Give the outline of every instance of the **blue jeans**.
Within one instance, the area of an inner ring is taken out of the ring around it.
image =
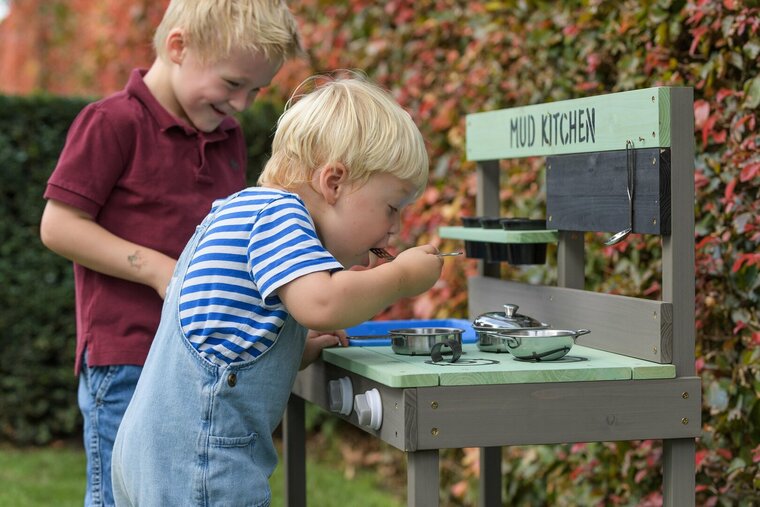
[[[113,446],[120,423],[134,392],[142,367],[130,365],[122,365],[87,367],[86,352],[79,379],[78,394],[78,402],[84,421],[84,445],[87,462],[87,484],[84,504],[88,507],[114,506],[111,477],[111,460]]]

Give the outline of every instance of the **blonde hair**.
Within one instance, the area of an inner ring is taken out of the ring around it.
[[[266,59],[272,61],[283,61],[302,52],[296,21],[284,1],[280,0],[171,0],[162,20],[155,33],[153,42],[157,55],[166,60],[165,40],[174,28],[183,28],[187,44],[196,51],[201,61],[221,60],[229,56],[233,50],[240,50],[263,54]]]
[[[272,146],[272,155],[259,178],[259,184],[273,185],[292,190],[296,185],[311,181],[313,172],[329,163],[341,163],[347,168],[350,181],[364,184],[374,173],[385,172],[416,185],[418,197],[427,183],[428,171],[428,157],[422,135],[409,114],[385,91],[353,72],[350,77],[329,78],[325,76],[315,76],[308,79],[296,89],[278,123]],[[299,95],[299,89],[314,83],[315,89],[309,93]]]

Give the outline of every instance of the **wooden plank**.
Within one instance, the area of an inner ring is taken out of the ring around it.
[[[460,386],[417,389],[418,410],[417,419],[419,449],[474,447],[647,439],[692,438],[701,435],[701,427],[698,421],[701,409],[700,380],[697,376],[673,379],[638,381],[613,381],[543,384],[508,384],[485,386]]]
[[[353,354],[350,349],[326,349],[323,356],[325,361],[345,368],[354,373],[365,375],[369,370],[373,380],[392,387],[423,387],[433,385],[430,377],[436,377],[438,385],[481,385],[519,383],[575,382],[586,381],[670,378],[675,377],[675,367],[615,354],[575,344],[569,355],[560,360],[537,363],[517,360],[508,353],[480,352],[475,344],[463,345],[463,357],[456,363],[432,363],[429,357],[399,355],[394,353],[390,347],[371,347],[372,354]],[[362,358],[358,361],[352,362],[341,361],[347,355]]]
[[[547,323],[554,328],[578,329],[585,328],[591,329],[591,333],[580,338],[584,345],[606,351],[660,363],[671,363],[673,335],[671,303],[557,287],[538,286],[484,277],[472,277],[468,279],[469,309],[471,318],[486,312],[499,310],[505,303],[519,304],[519,312]]]
[[[557,249],[557,286],[577,289],[584,289],[585,285],[585,255],[584,234],[580,231],[561,231],[559,234],[559,241]]]
[[[633,140],[637,148],[670,147],[670,87],[656,87],[644,89],[548,103],[470,114],[466,118],[466,141],[467,159],[474,161],[617,150],[625,147],[627,140]]]
[[[410,387],[438,385],[440,379],[436,371],[426,371],[404,360],[405,356],[398,355],[392,352],[391,347],[353,347],[324,349],[322,355],[325,361],[390,387]]]
[[[667,439],[663,441],[663,507],[691,507],[695,505],[695,473],[696,443],[694,438],[684,438],[680,439]]]
[[[672,224],[673,228],[671,236],[663,238],[662,267],[663,300],[673,302],[673,326],[674,330],[673,361],[680,375],[691,375],[695,370],[695,290],[694,197],[695,193],[694,172],[694,141],[693,90],[689,88],[674,89],[671,115],[673,124],[672,173]]]
[[[439,472],[439,452],[436,448],[435,450],[426,450],[407,453],[407,503],[408,507],[430,507],[439,505],[439,487],[440,483]]]
[[[500,198],[499,194],[500,184],[500,179],[499,162],[496,160],[486,160],[477,164],[476,174],[477,184],[476,212],[478,216],[498,216],[500,213]],[[494,262],[486,262],[481,259],[478,263],[478,274],[482,276],[493,276],[498,277],[501,271],[501,267],[500,263]]]
[[[291,507],[306,507],[306,480],[305,437],[305,404],[303,399],[296,395],[291,395],[288,402],[282,423],[283,439],[284,495],[284,505]]]
[[[468,241],[478,241],[496,243],[556,243],[558,239],[558,232],[555,230],[536,230],[514,231],[490,229],[467,228],[460,226],[443,226],[439,228],[438,233],[441,238],[456,239]]]
[[[629,206],[627,192],[627,179],[626,150],[564,155],[547,157],[546,186],[547,223],[553,228],[563,230],[616,232],[629,226]],[[668,235],[671,229],[670,216],[670,149],[635,149],[635,174],[633,232],[638,233]]]

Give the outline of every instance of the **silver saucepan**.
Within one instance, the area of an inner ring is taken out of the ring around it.
[[[369,336],[365,338],[379,338],[386,337],[390,338],[393,352],[402,355],[429,355],[434,362],[442,361],[444,355],[450,356],[447,361],[456,362],[462,354],[462,339],[463,329],[446,327],[434,328],[420,328],[395,329],[388,331],[388,335],[377,335]],[[349,339],[361,339],[363,336],[353,336]]]
[[[571,330],[547,329],[502,331],[496,333],[490,333],[491,339],[500,341],[516,359],[535,361],[550,361],[562,358],[569,352],[579,336],[590,333],[589,329]]]

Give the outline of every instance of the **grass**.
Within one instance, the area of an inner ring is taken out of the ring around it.
[[[79,506],[83,504],[85,481],[85,457],[81,448],[69,446],[44,448],[22,449],[0,446],[0,506],[29,507],[56,507]],[[361,505],[367,507],[393,507],[402,505],[397,496],[385,490],[371,469],[360,470],[352,480],[345,479],[342,471],[336,463],[318,463],[307,458],[307,499],[310,507],[342,505],[357,505],[357,499],[361,499]],[[281,507],[284,503],[283,487],[284,483],[282,466],[278,466],[271,480],[273,498],[272,507]]]

